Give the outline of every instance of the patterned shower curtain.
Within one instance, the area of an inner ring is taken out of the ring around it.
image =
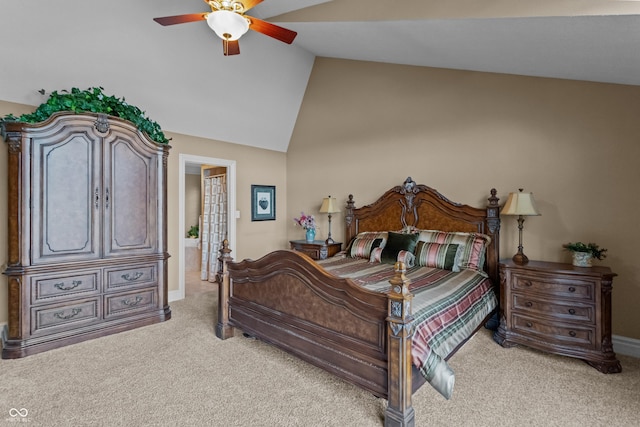
[[[202,253],[201,272],[201,280],[207,280],[214,283],[217,270],[217,262],[219,255],[219,250],[223,241],[227,236],[227,200],[226,175],[218,175],[204,178],[204,195],[201,234]]]

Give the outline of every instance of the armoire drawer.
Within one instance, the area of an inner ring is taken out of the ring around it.
[[[105,295],[105,319],[122,316],[126,316],[141,311],[154,310],[158,308],[158,288],[149,288],[134,292],[130,292]]]
[[[552,343],[574,347],[576,346],[589,348],[593,348],[595,344],[595,327],[589,327],[585,325],[573,325],[566,323],[562,323],[555,321],[546,321],[531,317],[521,316],[514,313],[512,319],[513,330],[528,336],[534,336],[546,343]]]
[[[106,291],[120,290],[125,287],[137,287],[143,285],[148,286],[157,282],[157,264],[150,264],[131,266],[131,265],[115,269],[105,269],[106,283]]]
[[[100,322],[102,320],[101,301],[100,297],[85,299],[62,304],[55,304],[31,307],[31,332],[33,335],[42,334],[49,334],[65,330],[78,328],[82,326]]]
[[[92,271],[80,271],[62,275],[60,273],[43,275],[38,275],[30,277],[32,304],[48,303],[50,302],[72,298],[78,298],[82,293],[87,295],[100,293],[100,270],[94,270]]]

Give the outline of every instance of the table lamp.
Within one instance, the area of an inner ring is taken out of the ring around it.
[[[515,264],[524,265],[528,263],[528,257],[523,253],[522,234],[524,220],[524,216],[537,216],[541,215],[536,206],[532,193],[527,193],[523,192],[523,189],[519,189],[519,192],[509,194],[507,201],[501,211],[501,215],[518,215],[519,242],[518,251],[512,259]]]
[[[321,206],[319,212],[328,214],[329,227],[328,228],[328,238],[326,239],[326,243],[329,244],[335,243],[331,236],[331,222],[332,214],[340,212],[338,208],[337,202],[335,198],[329,196],[326,198],[324,198]]]

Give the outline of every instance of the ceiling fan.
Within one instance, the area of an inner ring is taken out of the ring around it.
[[[248,10],[259,4],[264,0],[204,0],[211,8],[211,12],[198,13],[154,18],[156,22],[164,26],[206,20],[208,25],[223,40],[223,51],[225,56],[240,54],[238,39],[250,29],[261,33],[291,45],[296,36],[296,32],[244,14]]]

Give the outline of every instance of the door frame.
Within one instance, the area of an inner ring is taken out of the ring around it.
[[[235,251],[236,231],[236,160],[230,160],[179,153],[179,217],[178,232],[179,246],[178,263],[179,289],[169,292],[169,301],[185,299],[185,232],[186,228],[185,215],[185,188],[187,164],[199,165],[222,166],[227,167],[227,200],[228,238],[230,248]]]

